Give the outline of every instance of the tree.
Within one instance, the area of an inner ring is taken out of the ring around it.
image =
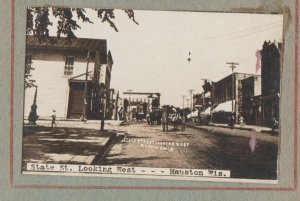
[[[78,23],[80,20],[84,23],[94,23],[86,14],[86,9],[80,8],[68,8],[46,7],[31,7],[27,9],[27,22],[26,31],[27,35],[33,34],[36,37],[41,41],[45,40],[49,40],[49,26],[53,26],[53,22],[51,22],[49,16],[51,15],[57,19],[58,19],[56,36],[59,38],[64,35],[71,40],[76,38],[74,31],[81,28]],[[108,23],[117,33],[118,29],[114,21],[115,19],[114,9],[91,9],[97,13],[98,18],[104,23]],[[138,23],[135,19],[134,11],[130,9],[124,9],[123,11],[127,14],[128,18],[138,25]]]
[[[31,56],[27,55],[26,54],[25,63],[25,88],[30,88],[35,86],[35,80],[31,79],[32,76],[30,72],[32,72],[30,71],[35,69],[32,66],[32,60]]]
[[[59,38],[63,35],[67,37],[71,41],[76,38],[75,31],[81,28],[78,23],[80,20],[84,23],[94,23],[86,14],[86,9],[80,8],[68,8],[46,7],[31,7],[27,9],[27,14],[26,35],[32,35],[37,38],[40,42],[47,41],[55,42],[52,36],[50,39],[49,30],[49,26],[53,26],[53,22],[50,21],[50,15],[58,19],[56,35],[57,38]],[[117,27],[114,22],[115,18],[114,9],[91,9],[97,13],[98,18],[104,23],[108,23],[117,33],[118,31]],[[26,64],[25,77],[25,88],[29,88],[34,86],[34,80],[30,79],[31,77],[30,70],[34,69]],[[127,14],[128,18],[138,25],[138,23],[135,19],[134,11],[130,9],[124,9],[123,11]]]

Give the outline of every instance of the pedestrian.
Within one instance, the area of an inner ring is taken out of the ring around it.
[[[122,118],[123,108],[121,107],[118,113],[119,119],[119,121],[122,120],[123,116]]]
[[[186,131],[185,130],[185,116],[183,115],[181,120],[181,124],[182,132]]]
[[[168,125],[167,118],[168,120],[168,115],[165,110],[164,112],[163,110],[161,120],[163,132],[169,131],[168,130]]]
[[[56,117],[56,112],[54,109],[51,116],[52,119],[51,126],[52,129],[55,124],[55,128],[57,126]]]
[[[244,125],[244,118],[241,114],[239,118],[240,127],[243,127]]]
[[[278,126],[278,122],[274,116],[272,122],[271,127],[272,135],[275,134],[275,130]]]
[[[178,130],[177,129],[178,119],[178,115],[176,109],[175,108],[171,109],[173,110],[173,113],[171,117],[172,123],[173,121],[174,131]]]
[[[232,113],[231,115],[230,113],[229,120],[229,125],[232,130],[234,127],[235,120],[234,113]]]
[[[150,111],[148,111],[146,115],[146,119],[149,126],[150,124]]]

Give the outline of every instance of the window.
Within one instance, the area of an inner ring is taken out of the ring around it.
[[[30,74],[30,70],[32,69],[32,55],[28,54],[27,53],[25,60],[25,74],[28,74],[26,75]]]
[[[74,62],[75,58],[72,56],[67,56],[65,59],[64,75],[67,76],[72,76],[73,74],[73,70]]]

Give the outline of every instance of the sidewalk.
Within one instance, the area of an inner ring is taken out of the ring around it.
[[[210,125],[200,125],[202,126],[196,125],[186,125],[196,129],[197,129],[201,131],[208,132],[215,135],[226,136],[244,137],[244,138],[260,140],[262,142],[266,142],[276,144],[278,144],[279,137],[278,136],[278,130],[275,131],[275,134],[272,134],[270,128],[264,127],[255,126],[247,125],[241,127],[237,124],[232,130],[228,125],[224,124],[212,124]]]
[[[38,121],[36,126],[24,126],[23,143],[23,170],[26,166],[26,163],[30,162],[34,163],[75,164],[96,164],[101,158],[116,136],[116,132],[112,130],[99,131],[100,125],[98,122],[88,124],[83,122],[72,121],[64,122],[58,122],[57,127],[53,128],[50,127],[51,121]]]
[[[239,124],[235,124],[234,129],[236,129],[252,131],[263,133],[265,133],[272,134],[271,129],[272,128],[259,126],[253,125],[246,125],[240,126]],[[226,124],[221,124],[213,123],[212,126],[224,128],[231,128]],[[275,133],[274,134],[278,135],[279,131],[278,129],[275,129]]]

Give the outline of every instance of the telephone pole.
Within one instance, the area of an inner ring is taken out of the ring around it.
[[[89,62],[90,56],[90,52],[88,49],[87,55],[87,59],[86,57],[87,61],[86,68],[85,78],[84,93],[83,111],[83,114],[81,120],[84,121],[87,119],[87,113],[88,107],[87,98],[88,92],[87,88],[88,82],[88,76]]]
[[[239,63],[231,62],[226,62],[226,64],[230,65],[229,67],[231,68],[232,72],[232,98],[231,96],[232,100],[232,113],[234,113],[234,93],[235,95],[234,90],[234,70]]]
[[[186,99],[187,103],[187,107],[189,104],[189,99]]]
[[[192,89],[188,90],[190,93],[191,106],[191,110],[193,110],[193,99],[192,94],[194,90]]]
[[[128,111],[130,111],[130,98],[131,92],[134,90],[130,89],[125,91],[129,92],[129,96],[128,105]]]

